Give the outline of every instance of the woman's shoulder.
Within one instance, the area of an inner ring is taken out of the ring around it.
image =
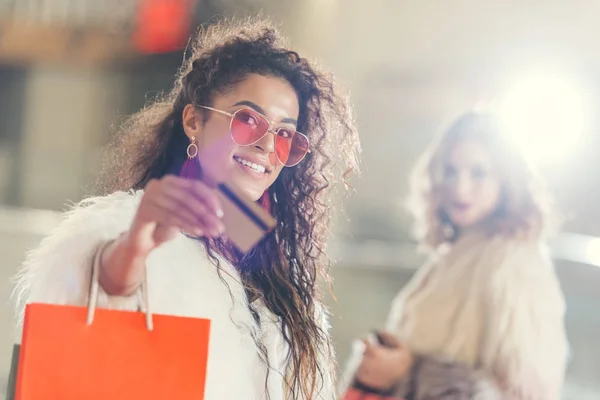
[[[112,239],[128,229],[135,215],[142,193],[132,191],[128,192],[117,192],[104,196],[88,197],[78,203],[71,205],[62,215],[61,221],[52,231],[49,235],[45,237],[37,248],[29,252],[25,265],[29,263],[34,259],[42,259],[48,255],[68,253],[74,253],[74,248],[89,250],[98,245],[101,241]]]
[[[66,228],[73,229],[79,226],[90,228],[96,225],[117,224],[115,225],[129,224],[134,216],[142,196],[143,191],[131,191],[127,192],[115,192],[109,195],[88,197],[75,204],[71,204],[62,214],[62,221],[57,229]]]
[[[451,246],[450,250],[444,254],[440,254],[441,258],[458,259],[468,258],[483,259],[486,263],[501,264],[512,263],[520,261],[529,261],[550,262],[549,249],[546,241],[541,237],[533,237],[518,235],[508,235],[497,233],[495,234],[474,234],[459,240]]]
[[[518,282],[525,288],[536,282],[541,286],[543,282],[553,282],[557,280],[555,268],[548,245],[544,240],[537,238],[500,238],[492,239],[486,247],[485,252],[481,254],[481,263],[486,265],[491,281],[498,285],[502,282],[510,283],[514,286]]]
[[[552,264],[551,260],[549,247],[546,241],[541,238],[515,237],[501,237],[491,238],[488,248],[492,251],[497,251],[505,261],[510,263],[517,261],[534,263]]]
[[[141,190],[135,191],[131,190],[126,192],[122,191],[115,192],[107,195],[86,197],[78,203],[72,204],[64,214],[66,218],[82,213],[126,213],[136,209],[140,201],[143,194]]]
[[[109,205],[117,203],[123,203],[139,201],[144,192],[143,190],[131,190],[127,191],[118,191],[103,195],[95,196],[89,196],[80,201],[79,205],[84,206],[95,204],[102,205]]]

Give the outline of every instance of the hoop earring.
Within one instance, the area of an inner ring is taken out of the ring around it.
[[[200,163],[198,157],[199,149],[196,143],[196,138],[191,136],[191,142],[186,149],[187,159],[184,163],[182,167],[179,176],[189,179],[201,179],[201,170]]]
[[[194,137],[191,138],[191,142],[188,146],[186,150],[186,152],[189,160],[190,159],[195,158],[198,154],[198,147],[196,143],[196,138]]]

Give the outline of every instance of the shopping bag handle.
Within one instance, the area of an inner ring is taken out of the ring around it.
[[[111,242],[107,242],[100,246],[94,255],[92,267],[92,279],[88,303],[87,324],[91,326],[94,320],[98,297],[100,287],[99,282],[100,261],[104,250]],[[145,311],[146,319],[146,326],[149,331],[153,331],[153,320],[149,305],[147,285],[147,271],[144,269],[144,279],[137,293],[140,301],[140,308]]]

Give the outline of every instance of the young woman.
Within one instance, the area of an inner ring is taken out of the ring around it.
[[[328,336],[328,323],[317,285],[318,276],[326,276],[325,236],[330,218],[329,194],[332,187],[357,168],[358,138],[346,99],[338,93],[330,77],[286,46],[278,32],[265,21],[251,21],[218,24],[201,33],[192,46],[192,57],[184,63],[171,93],[130,118],[112,148],[115,156],[106,173],[109,195],[87,199],[69,213],[57,230],[29,255],[21,271],[17,292],[22,304],[32,302],[87,305],[91,277],[97,275],[101,291],[97,306],[134,311],[138,306],[137,295],[147,273],[149,302],[155,313],[208,318],[212,320],[206,399],[333,399],[332,352]],[[223,226],[221,204],[203,171],[217,171],[220,178],[227,181],[256,201],[277,219],[278,225],[248,254],[240,254],[229,242]]]
[[[394,301],[387,325],[388,332],[379,337],[391,347],[365,342],[364,354],[356,375],[357,381],[370,388],[406,394],[408,385],[419,386],[412,398],[439,399],[442,393],[461,392],[458,380],[470,381],[472,385],[463,391],[468,396],[451,398],[493,398],[523,400],[556,400],[560,398],[568,350],[564,324],[565,302],[543,239],[548,220],[542,187],[521,155],[506,140],[492,116],[483,114],[466,114],[457,120],[443,136],[424,156],[414,177],[412,206],[420,226],[421,242],[431,250],[432,260],[419,271]],[[482,394],[484,384],[495,389]]]

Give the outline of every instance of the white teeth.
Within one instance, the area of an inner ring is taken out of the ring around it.
[[[260,173],[265,173],[266,171],[265,167],[261,165],[253,163],[247,160],[243,159],[239,157],[234,157],[235,160],[241,164],[247,166]]]

